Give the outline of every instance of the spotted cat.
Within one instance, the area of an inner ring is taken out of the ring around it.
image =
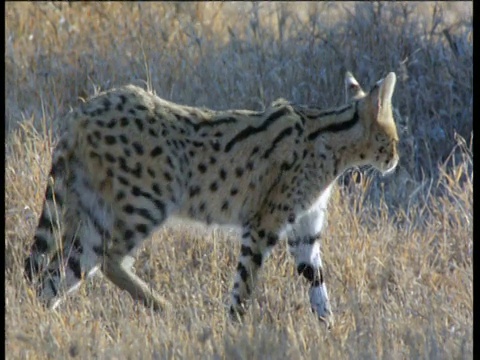
[[[69,113],[63,121],[62,135],[54,152],[43,208],[29,256],[25,260],[26,277],[36,283],[39,297],[54,309],[64,294],[78,287],[81,281],[99,269],[116,285],[147,305],[159,310],[165,301],[131,270],[136,248],[171,216],[211,223],[241,227],[241,247],[233,286],[230,312],[235,319],[244,313],[246,304],[254,288],[258,272],[272,249],[282,237],[287,237],[290,251],[295,258],[297,271],[308,280],[311,307],[319,318],[331,324],[332,313],[324,280],[320,252],[320,239],[331,189],[337,178],[348,168],[359,165],[372,165],[384,174],[392,171],[398,163],[397,145],[398,137],[392,114],[391,100],[396,80],[395,73],[390,73],[366,94],[351,74],[347,74],[346,82],[352,96],[347,105],[331,110],[302,106],[280,99],[261,112],[238,110],[217,111],[179,105],[162,99],[138,87],[130,85],[98,94]]]

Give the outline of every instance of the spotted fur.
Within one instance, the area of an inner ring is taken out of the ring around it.
[[[331,311],[324,279],[320,254],[320,239],[331,189],[336,180],[347,168],[358,165],[372,165],[382,172],[393,171],[398,161],[397,147],[398,137],[392,114],[391,99],[396,79],[392,72],[367,94],[349,73],[346,83],[354,93],[347,105],[327,111],[294,104],[282,99],[276,101],[263,112],[240,110],[218,111],[183,106],[166,101],[137,87],[130,85],[99,94],[69,113],[63,121],[63,133],[55,150],[43,208],[29,256],[25,260],[26,276],[37,284],[39,297],[55,308],[64,294],[76,289],[81,280],[99,269],[114,283],[148,306],[159,310],[165,302],[131,270],[136,250],[145,238],[172,216],[212,223],[242,227],[241,248],[232,291],[231,314],[235,317],[244,313],[246,303],[254,289],[258,272],[270,251],[283,236],[287,236],[290,252],[295,256],[297,271],[308,280],[311,306],[319,318],[331,323]]]

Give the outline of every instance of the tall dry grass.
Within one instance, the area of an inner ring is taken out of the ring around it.
[[[472,121],[472,3],[90,3],[6,3],[5,98],[5,154],[5,263],[6,358],[199,358],[203,359],[404,358],[472,358],[473,289],[472,278],[473,188]],[[153,89],[158,95],[181,103],[216,108],[261,108],[278,97],[327,107],[344,103],[343,74],[348,68],[367,87],[391,70],[399,75],[394,97],[401,140],[401,162],[396,174],[384,179],[369,171],[355,169],[343,178],[332,199],[323,248],[326,277],[336,318],[335,328],[329,333],[310,314],[305,282],[295,275],[293,260],[286,254],[284,243],[276,249],[263,270],[250,312],[242,325],[232,325],[226,318],[225,310],[239,246],[234,231],[183,224],[170,224],[147,241],[136,264],[137,271],[170,301],[171,306],[159,315],[143,308],[104,280],[89,281],[55,313],[41,308],[23,279],[22,264],[32,237],[41,206],[52,147],[58,135],[56,128],[61,115],[94,92],[132,82]]]

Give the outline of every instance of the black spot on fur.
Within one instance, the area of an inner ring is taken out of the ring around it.
[[[92,248],[96,255],[99,256],[103,256],[104,254],[104,250],[103,246],[100,246],[94,245]]]
[[[46,212],[42,212],[38,222],[38,228],[43,229],[47,229],[51,230],[53,226],[52,222],[51,221],[47,216],[47,214]],[[36,238],[35,241],[36,242],[37,242]],[[44,238],[43,240],[45,240]]]
[[[142,111],[145,111],[149,109],[145,106],[140,104],[139,104],[135,106],[135,109]]]
[[[312,283],[313,286],[318,286],[323,283],[323,275],[321,269],[318,269],[318,273],[316,274],[314,269],[311,265],[303,263],[301,263],[297,268],[298,273],[299,275],[303,275],[308,281]]]
[[[142,120],[138,118],[135,118],[135,123],[139,131],[142,132],[144,127]]]
[[[49,173],[54,177],[55,177],[61,174],[65,171],[66,163],[64,158],[62,157],[60,157],[56,162],[55,164],[52,164],[51,172]]]
[[[219,151],[220,149],[220,144],[219,142],[215,140],[216,141],[211,141],[210,143],[214,151]]]
[[[158,184],[153,184],[152,186],[152,190],[153,190],[155,194],[161,196],[162,194],[162,192]]]
[[[135,212],[135,208],[130,204],[128,204],[123,207],[124,212],[126,212],[128,214],[133,214]]]
[[[253,253],[250,247],[245,245],[242,245],[241,248],[241,255],[244,256],[252,256],[253,254]]]
[[[229,205],[228,201],[224,201],[221,208],[222,211],[226,211],[228,209]]]
[[[240,262],[239,261],[237,268],[237,270],[241,278],[244,282],[246,282],[248,278],[248,272],[244,265]]]
[[[107,152],[105,154],[105,158],[108,162],[113,163],[117,162],[116,161],[116,159],[111,153]]]
[[[199,194],[200,192],[200,187],[198,186],[192,186],[191,188],[190,186],[189,193],[190,197],[193,197]]]
[[[198,169],[202,174],[206,172],[207,168],[205,164],[201,163],[198,165]]]
[[[135,150],[138,155],[143,155],[144,151],[143,147],[140,143],[136,142],[133,142],[132,145],[133,146]]]
[[[122,184],[128,186],[130,183],[127,178],[126,178],[122,176],[117,176],[118,181]]]
[[[275,246],[277,244],[278,240],[278,236],[274,234],[269,234],[267,240],[267,245],[270,246]]]
[[[162,154],[163,153],[163,149],[159,146],[157,146],[150,152],[150,156],[153,157],[155,157]]]
[[[126,127],[129,123],[129,121],[127,117],[123,117],[120,119],[120,123],[121,127]]]
[[[252,257],[252,259],[253,263],[257,265],[259,267],[263,266],[262,265],[262,262],[263,258],[262,254],[258,253],[259,254],[254,254]]]
[[[146,224],[137,224],[136,227],[135,227],[138,232],[144,235],[146,235],[148,232],[148,228]]]
[[[174,169],[174,166],[172,161],[169,155],[166,159],[167,163],[171,169]]]
[[[227,174],[225,170],[223,169],[221,169],[220,172],[220,177],[222,180],[226,180]]]
[[[124,144],[128,144],[129,143],[128,139],[126,135],[122,134],[123,135],[119,135],[119,137],[120,141]]]
[[[125,193],[122,191],[118,191],[115,198],[117,200],[115,201],[120,201],[125,198]]]
[[[71,254],[67,261],[68,266],[72,271],[74,275],[77,279],[81,279],[82,277],[82,271],[79,259],[72,255]]]
[[[124,232],[124,240],[128,241],[132,239],[134,236],[134,232],[132,230],[128,229]]]
[[[135,176],[140,179],[142,176],[142,167],[140,163],[138,161],[135,168],[131,170],[131,173]]]
[[[212,192],[216,192],[214,191],[218,190],[218,184],[215,182],[214,182],[210,184],[210,187],[209,187]]]
[[[235,175],[236,173],[237,177],[241,177],[242,176],[244,172],[243,168],[239,167],[238,166],[235,170]]]
[[[114,136],[110,135],[106,135],[104,139],[105,139],[106,144],[111,145],[116,144],[116,138]]]
[[[44,236],[37,234],[34,236],[33,249],[31,249],[35,252],[41,253],[42,254],[47,252],[49,248],[47,239]],[[48,221],[50,227],[50,220],[49,222]]]
[[[108,98],[104,98],[102,103],[104,107],[105,112],[106,111],[109,111],[111,106],[111,102]]]
[[[149,167],[147,167],[147,173],[153,178],[155,178],[156,174],[154,170]]]

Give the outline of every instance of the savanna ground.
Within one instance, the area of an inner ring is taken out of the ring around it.
[[[406,359],[467,359],[473,357],[473,284],[472,277],[473,207],[472,105],[473,69],[472,3],[183,3],[6,3],[5,62],[5,154],[5,265],[6,357],[10,359],[62,358],[197,359]],[[310,313],[306,283],[297,275],[284,243],[277,247],[264,268],[252,304],[243,324],[231,325],[225,313],[239,246],[234,231],[186,224],[165,227],[145,243],[135,267],[170,303],[163,313],[152,313],[98,275],[53,313],[42,308],[23,278],[22,267],[39,216],[58,119],[91,93],[131,82],[155,90],[159,96],[181,103],[218,109],[235,108],[260,109],[278,97],[328,107],[344,103],[343,73],[350,69],[367,89],[388,72],[395,71],[399,77],[393,99],[401,141],[401,162],[395,174],[383,179],[370,170],[354,170],[342,178],[330,204],[329,220],[322,245],[327,284],[337,322],[329,333]]]

